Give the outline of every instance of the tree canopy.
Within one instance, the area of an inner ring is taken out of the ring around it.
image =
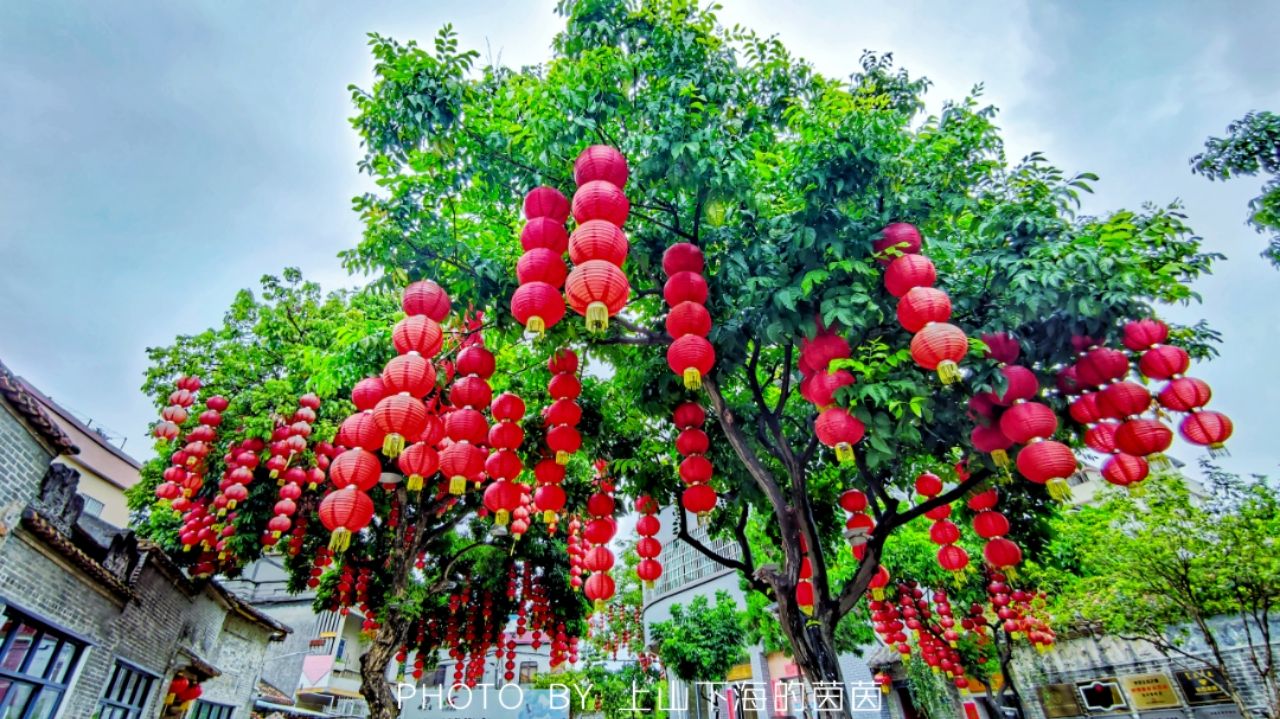
[[[1251,200],[1249,224],[1259,233],[1270,234],[1267,248],[1260,254],[1270,260],[1273,265],[1280,266],[1280,115],[1265,110],[1249,113],[1228,125],[1226,137],[1211,137],[1206,141],[1205,150],[1191,159],[1194,172],[1215,180],[1227,180],[1235,177],[1263,175],[1266,179],[1259,195]]]

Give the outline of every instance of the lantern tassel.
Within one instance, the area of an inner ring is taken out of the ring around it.
[[[645,580],[644,585],[647,590],[653,590],[655,584],[653,580]]]
[[[424,482],[424,480],[422,476],[418,474],[412,474],[407,478],[406,485],[407,491],[417,492],[422,490]]]
[[[944,360],[938,364],[936,369],[940,380],[945,385],[952,384],[960,379],[960,375],[958,366],[954,361],[948,360]]]
[[[450,478],[449,490],[450,494],[457,495],[461,495],[466,491],[467,483],[466,477],[461,475],[456,475]]]
[[[507,524],[510,517],[510,512],[506,509],[498,509],[495,514],[495,525],[502,526]]]
[[[1072,493],[1069,485],[1065,479],[1059,478],[1053,478],[1047,484],[1047,490],[1052,499],[1063,504],[1067,503],[1072,497]]]
[[[997,449],[990,453],[994,464],[1000,468],[1007,468],[1010,464],[1010,459],[1007,451],[1003,449]]]
[[[814,606],[812,605],[800,605],[799,607],[801,611],[805,614],[809,616],[813,616]]]
[[[854,461],[855,457],[855,453],[853,447],[849,443],[841,442],[835,445],[835,451],[838,462],[843,464],[847,464]]]
[[[1220,442],[1217,442],[1210,445],[1208,454],[1212,457],[1218,458],[1219,457],[1229,457],[1230,453],[1226,448],[1224,444]]]
[[[557,451],[555,459],[556,463],[560,465],[565,465],[570,461],[571,453],[564,451]]]
[[[549,524],[554,524],[557,519],[557,515],[555,511],[549,510],[543,511],[543,519],[544,523]]]
[[[872,588],[872,598],[877,601],[883,601],[885,595],[883,587]]]
[[[587,330],[593,332],[604,332],[607,328],[609,315],[607,306],[602,302],[596,301],[588,304],[585,314]]]
[[[401,435],[397,433],[390,433],[385,436],[382,447],[384,455],[390,458],[395,458],[402,452],[405,446],[405,438]]]
[[[534,315],[529,318],[526,324],[526,331],[539,335],[543,335],[546,329],[545,321],[542,317]]]
[[[684,385],[686,389],[693,390],[701,389],[701,373],[696,367],[688,367],[682,373]]]
[[[1136,497],[1142,497],[1145,493],[1145,489],[1144,482],[1140,481],[1127,485],[1126,488],[1131,496]]]
[[[1168,456],[1162,453],[1159,453],[1148,456],[1148,458],[1151,468],[1163,471],[1171,470],[1173,466]]]
[[[349,546],[351,537],[350,529],[341,527],[334,530],[331,536],[329,544],[329,549],[336,553],[344,552]]]

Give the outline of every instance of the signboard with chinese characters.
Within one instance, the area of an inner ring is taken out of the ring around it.
[[[1039,697],[1044,708],[1045,716],[1051,719],[1063,719],[1083,716],[1084,712],[1081,708],[1075,685],[1069,684],[1051,684],[1038,687]]]
[[[1124,676],[1120,680],[1135,709],[1140,710],[1146,710],[1172,708],[1181,706],[1182,702],[1176,693],[1168,676],[1163,674],[1153,673]]]
[[[1091,714],[1101,714],[1125,712],[1129,711],[1129,705],[1116,678],[1112,677],[1108,677],[1095,680],[1075,683],[1083,707]]]
[[[1222,676],[1217,670],[1203,669],[1190,671],[1177,671],[1175,675],[1184,695],[1190,705],[1194,706],[1211,704],[1228,703],[1232,702],[1229,696],[1222,688],[1224,683]]]
[[[1234,704],[1218,704],[1197,707],[1193,708],[1193,716],[1197,719],[1242,719],[1241,714]]]

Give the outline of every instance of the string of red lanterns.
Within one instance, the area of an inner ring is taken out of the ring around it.
[[[658,559],[663,546],[656,536],[662,528],[657,515],[660,510],[658,503],[650,495],[643,495],[636,500],[636,509],[641,515],[637,521],[636,531],[640,538],[637,543],[635,551],[640,558],[635,570],[638,578],[643,582],[646,588],[651,589],[662,574],[663,568]]]
[[[585,318],[588,331],[601,333],[607,328],[608,319],[622,310],[630,297],[630,286],[622,267],[630,248],[622,228],[629,214],[630,204],[623,190],[629,174],[626,160],[617,149],[601,145],[586,147],[574,162],[574,177],[577,188],[572,201],[571,211],[578,226],[568,240],[568,248],[573,267],[565,281],[565,294],[568,306]]]
[[[886,265],[885,285],[890,294],[898,298],[897,317],[903,328],[914,335],[910,345],[911,357],[921,368],[936,371],[943,384],[951,384],[960,378],[958,365],[968,351],[968,339],[964,332],[949,322],[952,308],[949,295],[933,287],[937,272],[929,260],[921,255],[922,237],[918,229],[909,223],[897,222],[885,227],[873,244],[873,252],[881,264]]]
[[[512,297],[510,307],[514,316],[527,331],[540,335],[563,319],[565,312],[565,302],[560,290],[565,283],[567,272],[563,259],[569,240],[564,224],[570,212],[569,202],[557,189],[543,186],[535,188],[526,195],[523,205],[526,222],[519,238],[524,252],[517,264],[517,279],[519,286]]]
[[[668,247],[663,256],[663,269],[668,278],[664,284],[663,295],[669,309],[666,321],[666,328],[673,341],[667,348],[667,359],[670,369],[681,378],[685,387],[692,390],[700,388],[702,379],[715,365],[715,351],[707,337],[712,327],[712,320],[705,306],[708,298],[708,286],[704,277],[705,261],[701,250],[691,243],[678,243]]]
[[[713,465],[704,454],[709,447],[709,440],[702,428],[706,419],[705,411],[695,402],[685,402],[677,407],[673,415],[673,421],[679,433],[676,444],[678,452],[684,457],[680,462],[678,472],[686,486],[681,497],[682,505],[686,511],[694,513],[703,523],[719,502],[717,492],[710,484],[714,471]]]

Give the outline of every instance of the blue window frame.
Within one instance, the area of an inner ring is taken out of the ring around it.
[[[0,617],[0,719],[51,719],[57,712],[85,646],[82,642],[10,607]]]
[[[143,710],[151,696],[156,679],[155,675],[118,659],[114,666],[95,715],[95,719],[141,719]]]

